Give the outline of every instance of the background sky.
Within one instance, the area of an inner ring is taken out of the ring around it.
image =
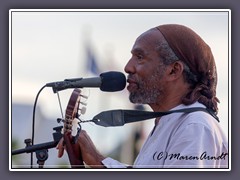
[[[12,103],[17,103],[33,105],[35,97],[42,86],[49,82],[60,81],[67,78],[84,77],[95,77],[97,75],[90,72],[87,65],[86,41],[90,44],[101,72],[110,71],[114,70],[123,72],[124,67],[131,56],[130,52],[136,38],[142,33],[153,27],[163,24],[180,24],[188,26],[201,36],[211,48],[215,58],[218,74],[218,78],[217,95],[220,100],[219,109],[220,124],[228,137],[229,127],[228,110],[229,94],[229,54],[229,30],[228,11],[211,11],[182,11],[177,12],[172,10],[166,11],[161,10],[145,12],[118,12],[114,11],[110,12],[83,12],[82,10],[72,11],[44,12],[31,11],[12,12],[11,21],[11,58],[10,62],[12,69],[11,68]],[[133,109],[134,107],[128,100],[128,94],[126,90],[119,92],[109,93],[103,92],[97,89],[83,89],[85,95],[88,95],[86,115],[81,116],[85,119],[90,119],[99,112],[111,109]],[[107,153],[113,149],[122,139],[126,138],[134,125],[130,124],[122,127],[105,128],[92,124],[84,124],[83,128],[87,130],[99,150]],[[46,88],[40,95],[38,105],[46,118],[54,122],[61,114],[56,94],[52,92],[51,88]],[[72,90],[60,91],[61,102],[64,112]],[[146,131],[149,132],[153,126],[153,121],[148,121],[144,123]],[[36,121],[41,121],[41,119],[36,119]],[[16,120],[12,119],[13,124]]]

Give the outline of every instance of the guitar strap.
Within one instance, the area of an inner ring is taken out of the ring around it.
[[[207,113],[214,117],[219,123],[219,119],[215,113],[211,110],[206,108],[198,107],[194,107],[192,108],[188,108],[176,110],[169,111],[163,112],[152,112],[148,111],[132,110],[116,110],[104,111],[96,115],[92,120],[95,124],[106,127],[113,126],[122,126],[127,123],[137,122],[145,120],[163,116],[174,113],[189,113],[198,111],[202,111]]]

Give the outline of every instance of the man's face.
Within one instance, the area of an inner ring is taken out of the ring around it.
[[[127,82],[129,83],[127,88],[130,93],[129,98],[132,103],[149,104],[153,104],[158,102],[160,97],[164,94],[164,77],[165,67],[162,62],[157,51],[157,47],[158,43],[161,39],[160,32],[153,30],[151,30],[146,32],[139,37],[137,39],[131,51],[132,55],[131,59],[129,61],[125,67],[125,71],[129,74]]]

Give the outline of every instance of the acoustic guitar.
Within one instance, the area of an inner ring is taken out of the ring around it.
[[[78,122],[77,118],[82,114],[78,115],[81,96],[81,90],[76,88],[73,91],[68,102],[66,110],[64,123],[63,130],[64,144],[66,147],[66,149],[70,163],[72,168],[85,168],[81,153],[81,149],[77,143],[77,139],[81,130],[81,126],[76,122]]]

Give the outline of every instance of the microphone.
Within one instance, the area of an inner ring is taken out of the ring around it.
[[[54,82],[48,83],[47,82],[46,87],[52,87],[54,93],[55,93],[62,90],[70,88],[74,88],[93,87],[98,87],[101,89],[100,90],[108,92],[120,91],[124,89],[126,85],[126,78],[124,74],[120,72],[114,71],[109,71],[111,72],[107,72],[100,74],[100,77],[84,78],[80,78],[66,79],[63,81]]]

